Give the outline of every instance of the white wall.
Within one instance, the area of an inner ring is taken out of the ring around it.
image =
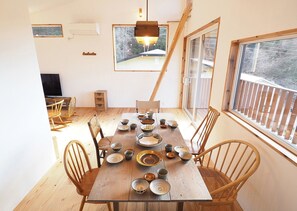
[[[119,1],[93,0],[76,0],[71,3],[44,10],[37,12],[31,13],[31,23],[63,23],[65,38],[40,38],[35,40],[40,70],[43,73],[60,73],[63,96],[77,96],[77,106],[84,107],[94,107],[94,101],[93,92],[98,89],[106,89],[108,94],[108,105],[111,107],[135,107],[135,100],[148,100],[152,92],[159,73],[153,72],[142,73],[138,72],[115,72],[113,67],[112,24],[131,24],[136,23],[138,8],[144,6],[138,1],[123,0]],[[161,107],[178,107],[178,91],[180,84],[179,76],[181,61],[181,50],[182,42],[179,42],[174,55],[156,98],[161,100]],[[179,20],[183,10],[183,0],[177,0],[173,1],[167,0],[162,2],[154,1],[150,1],[149,20],[159,20],[159,23],[166,23],[165,21]],[[68,30],[69,24],[79,22],[99,22],[101,34],[98,36],[75,36],[74,39],[67,39],[69,35]],[[172,39],[176,28],[176,22],[170,25],[170,39]],[[98,56],[82,56],[82,51],[92,52],[96,52]],[[170,3],[172,8],[168,10],[160,9],[166,7]]]
[[[0,7],[0,91],[1,100],[0,107],[1,114],[0,139],[1,150],[0,155],[0,210],[5,211],[11,211],[19,202],[32,188],[53,163],[55,159],[46,110],[45,104],[43,96],[37,60],[27,7],[23,1],[13,0],[1,0]]]
[[[297,28],[297,15],[296,11],[297,5],[297,0],[285,0],[281,1],[275,0],[265,0],[261,1],[253,0],[248,1],[242,0],[232,0],[218,1],[212,0],[206,1],[194,0],[192,14],[187,26],[187,34],[203,26],[216,18],[221,17],[221,22],[219,34],[215,68],[214,72],[213,85],[211,100],[211,105],[220,110],[222,103],[230,46],[232,40],[264,34],[288,29]],[[238,199],[243,209],[247,211],[261,211],[296,210],[297,177],[297,167],[277,153],[264,143],[224,114],[222,113],[207,145],[210,146],[225,139],[243,139],[249,141],[258,148],[261,156],[261,163],[259,168],[253,176],[248,181],[240,192]]]

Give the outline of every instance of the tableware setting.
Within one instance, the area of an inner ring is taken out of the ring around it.
[[[112,143],[111,146],[112,150],[116,152],[120,151],[122,147],[122,144],[120,143]]]
[[[143,166],[150,167],[158,165],[162,160],[162,154],[156,151],[150,150],[143,150],[136,155],[136,159],[137,163],[138,163]]]
[[[142,125],[141,128],[142,131],[148,133],[148,132],[152,132],[154,130],[155,126],[151,124],[144,124],[146,125]]]
[[[166,179],[167,177],[168,171],[166,169],[162,168],[157,170],[158,178],[161,179]]]
[[[176,156],[175,152],[167,152],[166,155],[167,158],[172,159],[176,157]]]
[[[162,138],[159,134],[155,133],[141,133],[136,136],[136,143],[141,146],[146,147],[153,147],[157,146],[161,144],[163,139]]]
[[[126,150],[125,150],[124,154],[125,156],[126,161],[127,160],[131,160],[134,154],[134,150],[132,149],[128,149]]]
[[[178,123],[174,120],[168,120],[167,123],[170,128],[174,129],[178,127]]]
[[[143,175],[145,176],[143,177],[146,181],[150,182],[154,180],[156,177],[154,173],[151,173],[149,172]]]
[[[129,123],[129,119],[123,119],[120,121],[122,124],[123,125],[127,125]]]
[[[118,130],[123,131],[128,131],[130,127],[128,126],[130,125],[118,125]]]
[[[188,151],[187,147],[183,146],[176,146],[175,145],[174,150],[178,155],[181,151],[185,151],[188,152]]]
[[[106,161],[111,164],[116,164],[121,162],[122,160],[123,162],[124,156],[122,154],[118,153],[113,153],[111,154],[106,157]]]
[[[151,191],[155,194],[158,195],[162,195],[166,194],[170,191],[171,187],[171,186],[166,180],[162,179],[156,179],[151,182],[149,186]]]
[[[149,185],[148,181],[144,180],[146,179],[140,178],[136,178],[138,179],[133,180],[131,185],[133,190],[138,194],[142,194],[146,192],[146,191],[149,187]]]
[[[181,151],[179,154],[179,158],[180,157],[182,161],[186,162],[192,159],[192,154],[189,152],[185,151]]]

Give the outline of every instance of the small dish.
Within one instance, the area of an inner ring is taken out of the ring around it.
[[[122,144],[120,143],[113,143],[112,142],[111,147],[113,150],[113,151],[117,152],[121,150],[122,146]]]
[[[164,128],[163,129],[167,128],[167,125],[165,123],[164,125],[160,125],[160,128]]]
[[[188,152],[188,149],[184,146],[176,146],[175,145],[174,150],[178,155],[181,151],[185,151]]]
[[[173,128],[173,129],[178,127],[178,123],[177,122],[173,120],[169,120],[168,122],[167,120],[167,125],[168,123],[169,127]]]
[[[162,154],[161,154],[158,152],[151,150],[143,150],[137,154],[136,159],[139,164],[143,166],[149,167],[158,165],[162,160]]]
[[[129,130],[129,126],[127,125],[119,125],[118,128],[118,130],[123,131],[128,131]]]
[[[162,195],[166,194],[170,191],[171,187],[169,183],[166,180],[162,179],[155,179],[157,180],[153,180],[150,184],[150,189],[154,194],[158,195]]]
[[[146,180],[141,178],[136,178],[138,179],[133,180],[131,185],[133,190],[138,194],[142,194],[149,188],[149,184],[147,180],[146,182]]]
[[[127,125],[129,121],[129,119],[122,119],[121,121],[122,125]]]
[[[176,157],[176,154],[173,152],[167,152],[166,155],[167,158],[172,159]]]
[[[138,113],[138,119],[140,119],[140,120],[144,118],[145,118],[145,114],[141,113]]]
[[[144,179],[149,182],[153,181],[156,177],[155,174],[151,173],[147,173],[144,175]]]
[[[114,154],[109,154],[111,155],[107,156],[106,161],[111,164],[116,164],[121,162],[124,158],[124,156],[122,154],[118,153],[112,153]]]
[[[186,162],[190,160],[192,158],[192,154],[186,151],[181,151],[179,154],[179,156],[182,160]]]
[[[151,124],[146,124],[141,126],[141,130],[144,132],[152,132],[154,130],[155,126]]]
[[[153,119],[142,119],[141,122],[143,124],[152,124],[156,121]]]
[[[160,145],[162,142],[162,138],[159,134],[155,133],[142,133],[136,136],[136,143],[141,146],[146,147],[154,147]]]

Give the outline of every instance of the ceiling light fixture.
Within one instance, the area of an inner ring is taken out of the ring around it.
[[[148,21],[148,11],[149,13],[148,6],[148,0],[146,0],[146,21],[137,21],[134,33],[134,35],[136,39],[139,44],[147,45],[154,44],[157,42],[159,35],[159,31],[158,22],[156,21]]]

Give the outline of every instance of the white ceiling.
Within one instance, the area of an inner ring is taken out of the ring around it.
[[[57,6],[60,6],[77,0],[27,0],[29,11],[30,12],[35,12],[48,9],[53,8]]]

